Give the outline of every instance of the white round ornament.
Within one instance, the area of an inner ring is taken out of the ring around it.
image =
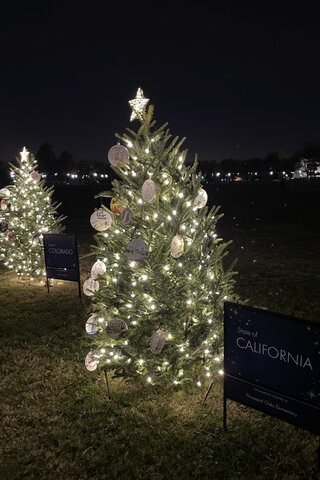
[[[88,296],[92,296],[94,293],[95,292],[99,290],[99,282],[93,279],[94,278],[88,278],[83,284],[83,290],[84,294]]]
[[[93,265],[91,269],[91,279],[92,277],[95,281],[99,275],[104,275],[102,274],[106,273],[106,267],[105,263],[100,260],[97,260]]]
[[[112,217],[111,216],[108,212],[101,208],[100,208],[93,213],[90,218],[90,222],[93,228],[97,230],[98,231],[104,231],[108,229],[111,225],[112,221]]]
[[[106,330],[109,337],[114,339],[118,339],[122,333],[129,329],[126,323],[122,320],[118,318],[114,318],[107,323]]]
[[[122,224],[125,228],[129,228],[132,224],[134,215],[133,214],[132,210],[130,208],[126,207],[122,212],[121,216],[121,220]]]
[[[98,329],[98,324],[97,315],[93,314],[88,318],[88,319],[85,326],[86,330],[86,332],[90,335],[97,333]]]
[[[154,333],[151,338],[150,343],[150,348],[152,352],[152,353],[157,354],[161,353],[165,343],[165,334],[164,330],[160,329],[155,332]]]
[[[144,240],[137,238],[128,242],[127,246],[126,247],[126,253],[128,258],[133,261],[143,261],[146,257],[148,253],[148,246]]]
[[[11,194],[8,188],[5,187],[1,189],[0,192],[0,196],[7,198],[9,198]]]
[[[172,239],[170,248],[171,252],[171,254],[174,258],[178,258],[183,254],[184,250],[184,241],[182,237],[183,236],[177,235]]]
[[[115,145],[109,149],[108,155],[108,159],[111,165],[112,165],[118,168],[122,167],[128,163],[129,159],[129,153],[126,147],[118,143],[119,144]]]
[[[32,245],[34,246],[38,246],[40,241],[39,237],[34,237],[34,239],[32,241]]]
[[[41,174],[40,173],[36,171],[32,171],[30,175],[33,180],[38,182],[38,180],[39,182],[41,178]]]
[[[204,207],[206,205],[208,198],[207,192],[203,189],[200,189],[196,198],[195,197],[194,206],[197,207],[199,209]]]
[[[87,355],[85,359],[85,365],[88,371],[92,371],[96,370],[97,366],[99,363],[99,359],[96,358],[96,352],[94,351],[90,351]]]
[[[5,200],[1,200],[0,204],[1,206],[1,210],[5,211],[7,208],[7,203],[6,205]]]
[[[153,200],[156,194],[156,187],[154,181],[150,179],[149,179],[145,181],[142,186],[142,198],[145,202],[149,202]]]
[[[5,232],[8,230],[8,223],[3,219],[1,219],[0,222],[0,232],[4,233]]]

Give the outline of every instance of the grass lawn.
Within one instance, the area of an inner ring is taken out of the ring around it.
[[[199,389],[194,395],[179,394],[171,389],[126,383],[121,380],[111,380],[112,401],[107,398],[104,376],[98,372],[88,373],[84,366],[84,359],[91,342],[84,328],[90,302],[88,298],[77,299],[77,284],[57,282],[48,296],[45,288],[21,282],[4,270],[0,270],[1,348],[1,411],[2,415],[0,469],[0,480],[43,479],[47,480],[100,479],[226,479],[297,480],[316,478],[318,437],[256,411],[228,401],[228,432],[224,433],[222,427],[222,379],[217,379],[206,405],[201,405],[206,391]],[[227,240],[235,240],[230,248],[230,260],[238,257],[237,293],[251,305],[315,321],[320,320],[320,275],[318,269],[320,253],[319,230],[320,185],[291,184],[282,192],[278,184],[262,185],[222,185],[207,187],[214,202],[222,205],[225,216],[219,223],[219,233]],[[79,232],[80,252],[86,252],[93,233],[87,226],[93,204],[85,187],[79,187],[77,200],[72,194],[73,207],[77,205],[76,213],[68,203],[69,193],[62,188],[56,192],[57,198],[64,201],[65,211],[69,216],[68,231]],[[81,263],[83,281],[87,276],[92,262],[85,258]]]

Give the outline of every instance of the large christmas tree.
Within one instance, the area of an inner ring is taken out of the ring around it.
[[[136,98],[129,102],[132,109],[131,120],[138,119],[141,124],[137,132],[127,128],[127,134],[117,136],[122,142],[109,149],[108,158],[120,180],[114,180],[112,191],[104,192],[98,196],[111,198],[110,208],[104,206],[91,216],[91,225],[99,231],[95,236],[96,244],[92,248],[97,260],[91,271],[91,278],[85,282],[84,290],[92,299],[89,319],[86,324],[87,333],[94,334],[94,346],[85,359],[88,370],[94,370],[97,366],[112,370],[116,376],[142,379],[149,383],[172,382],[183,387],[204,385],[222,370],[223,348],[223,304],[226,299],[231,300],[234,273],[232,264],[227,269],[223,262],[227,245],[216,234],[219,207],[207,208],[207,194],[201,186],[201,175],[197,170],[197,160],[191,167],[185,164],[187,152],[179,150],[185,139],[172,138],[166,124],[157,129],[153,120],[153,107],[145,108],[148,101],[139,88]]]
[[[12,270],[19,276],[26,276],[25,278],[34,278],[41,279],[45,274],[45,270],[42,233],[58,233],[63,230],[61,223],[65,217],[57,216],[57,208],[61,205],[52,201],[53,187],[45,187],[45,180],[41,179],[41,175],[37,170],[37,162],[34,156],[24,147],[20,159],[16,158],[16,164],[10,164],[10,172],[14,183],[0,190],[1,201],[0,224],[0,258],[7,267]]]

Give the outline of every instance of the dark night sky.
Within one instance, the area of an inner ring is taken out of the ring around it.
[[[320,142],[319,18],[314,6],[306,2],[278,6],[279,2],[203,2],[132,2],[128,8],[124,2],[105,2],[103,10],[93,1],[81,7],[75,2],[42,2],[40,7],[26,1],[24,7],[8,6],[0,14],[0,56],[1,64],[0,87],[0,161],[11,161],[24,145],[36,154],[40,144],[46,141],[52,145],[57,156],[65,148],[78,160],[86,157],[106,162],[106,153],[115,142],[114,133],[124,131],[127,126],[138,126],[138,121],[130,125],[128,100],[134,97],[138,86],[142,87],[145,94],[155,106],[155,118],[158,124],[168,120],[172,134],[188,137],[185,146],[189,148],[190,156],[198,151],[200,160],[220,160],[231,156],[239,159],[264,155],[268,152],[281,150],[290,155],[308,141]]]

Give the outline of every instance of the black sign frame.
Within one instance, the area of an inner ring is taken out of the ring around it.
[[[279,378],[277,379],[276,386],[261,382],[251,376],[259,369],[260,365],[247,368],[247,372],[243,370],[248,357],[247,353],[241,353],[247,344],[252,352],[259,354],[255,358],[261,357],[263,344],[248,340],[250,332],[251,324],[249,324],[247,333],[248,337],[244,340],[245,334],[237,338],[236,344],[238,349],[231,350],[232,343],[230,336],[234,340],[236,336],[242,333],[236,333],[235,322],[231,328],[230,323],[240,311],[242,315],[251,315],[251,320],[257,314],[256,324],[265,316],[281,322],[296,322],[298,330],[301,327],[310,331],[313,327],[318,339],[320,325],[305,320],[231,302],[224,302],[224,378],[223,401],[223,425],[225,432],[227,428],[227,399],[232,400],[278,418],[291,424],[320,436],[320,405],[313,401],[309,401],[294,394],[285,390],[285,377],[279,389]],[[320,443],[319,441],[318,456],[318,471],[320,468]],[[268,378],[268,374],[262,373],[262,379]],[[276,347],[272,347],[271,353],[275,354]],[[241,355],[245,356],[241,364],[241,356]],[[255,320],[253,326],[256,327]]]
[[[78,283],[78,294],[81,299],[81,293],[80,272],[78,254],[77,238],[75,234],[43,234],[43,242],[46,270],[48,294],[50,291],[49,278],[57,279],[76,282]],[[64,259],[60,253],[62,251],[66,252],[70,255],[69,258]]]

